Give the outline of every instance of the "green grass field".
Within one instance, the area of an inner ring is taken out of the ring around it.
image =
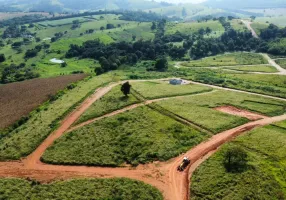
[[[271,125],[260,128],[257,128],[239,137],[234,141],[229,144],[224,145],[216,154],[202,164],[195,172],[192,178],[191,193],[191,199],[201,199],[202,195],[208,199],[273,199],[277,200],[281,199],[285,199],[286,193],[286,182],[285,175],[286,163],[285,165],[286,151],[286,142],[285,128],[281,128]],[[247,167],[244,171],[235,173],[227,172],[223,164],[223,152],[229,145],[235,145],[244,149],[248,155],[248,160]],[[281,123],[285,124],[285,121]]]
[[[132,83],[132,88],[134,89],[144,96],[145,98],[150,99],[154,99],[166,97],[178,96],[196,94],[210,91],[213,89],[209,87],[208,87],[191,84],[185,85],[173,85],[169,84],[169,81],[149,81],[147,82],[138,82]]]
[[[275,73],[279,71],[274,67],[269,65],[270,66],[244,66],[230,67],[226,67],[223,69],[228,69],[233,70],[245,72],[258,72],[271,73]]]
[[[220,21],[209,21],[207,22],[203,22],[197,23],[199,22],[178,23],[179,24],[173,23],[168,23],[166,27],[166,34],[173,34],[177,32],[178,31],[184,34],[191,34],[198,31],[198,30],[202,28],[206,29],[208,27],[213,30],[216,34],[211,34],[213,35],[217,37],[218,37],[224,32],[224,28],[223,27],[219,22]]]
[[[221,55],[203,58],[203,59],[186,62],[185,62],[180,65],[187,67],[209,67],[224,66],[243,65],[250,65],[263,64],[267,64],[268,62],[267,61],[262,55],[253,53],[241,53],[237,53],[223,54]]]
[[[226,105],[231,105],[236,107],[271,116],[283,114],[285,112],[286,102],[273,100],[265,98],[253,96],[254,95],[239,94],[235,92],[223,91],[215,91],[217,92],[196,96],[184,97],[177,99],[172,99],[160,102],[158,104],[167,109],[197,124],[214,133],[222,132],[222,131],[230,129],[245,123],[248,121],[247,119],[223,113],[219,111],[214,110],[213,108]]]
[[[257,34],[258,35],[260,35],[260,33],[262,29],[266,29],[269,25],[270,24],[263,23],[255,22],[251,24],[251,26]]]
[[[145,39],[143,40],[153,39],[155,34],[150,31],[151,23],[141,23],[130,21],[119,20],[117,15],[106,15],[104,19],[100,20],[92,20],[82,23],[80,27],[74,30],[71,30],[71,25],[72,21],[78,18],[71,18],[67,19],[41,22],[42,23],[46,23],[44,27],[37,25],[33,28],[28,28],[28,30],[37,34],[36,37],[39,37],[42,41],[38,42],[33,41],[20,47],[21,51],[19,52],[11,48],[11,45],[7,45],[0,49],[0,54],[3,53],[7,59],[0,67],[0,72],[5,66],[5,65],[25,63],[28,68],[32,65],[36,65],[36,70],[40,75],[42,77],[46,77],[57,76],[63,74],[69,74],[75,71],[83,71],[87,73],[93,72],[96,65],[92,63],[92,61],[87,59],[78,61],[78,60],[71,59],[67,60],[68,64],[67,68],[61,68],[60,65],[56,65],[48,61],[52,58],[64,59],[65,53],[68,51],[71,44],[81,45],[84,41],[98,39],[103,43],[108,44],[117,41],[132,41],[132,35],[136,36],[136,40]],[[25,53],[28,49],[32,49],[37,45],[47,43],[51,45],[50,49],[51,53],[46,53],[44,50],[40,51],[36,57],[26,60],[24,58]],[[51,43],[49,39],[44,41],[44,39],[53,37],[55,33],[64,32],[68,32],[61,38],[55,42]],[[112,24],[117,28],[101,31],[99,27],[106,27],[107,22]],[[86,30],[89,30],[94,28],[95,32],[91,34],[85,34]],[[21,39],[10,39],[12,42],[21,41]],[[88,20],[85,18],[79,18],[82,20]],[[47,24],[50,24],[55,27],[48,26]],[[98,18],[101,16],[93,16]],[[39,30],[38,27],[41,27]]]
[[[150,81],[146,82],[137,82],[131,83],[133,89],[134,89],[143,95],[146,99],[152,99],[175,96],[196,94],[198,93],[207,92],[212,90],[211,88],[197,85],[182,85],[177,86],[171,85],[167,82],[159,81]],[[130,96],[126,98],[120,90],[121,85],[114,88],[107,94],[99,100],[94,103],[80,118],[76,123],[80,123],[103,115],[122,108],[133,104],[141,102],[132,95],[128,95]]]
[[[102,179],[78,179],[63,181],[58,181],[48,184],[41,184],[26,180],[22,179],[10,178],[11,179],[5,178],[7,179],[0,179],[0,199],[26,200],[33,199],[46,199],[61,200],[65,199],[74,200],[91,199],[95,200],[112,199],[117,199],[134,200],[132,199],[148,200],[152,199],[157,200],[163,200],[162,194],[155,188],[142,182],[128,179],[124,178]]]
[[[285,69],[286,69],[286,59],[279,59],[281,60],[276,60],[275,62]]]
[[[188,75],[188,79],[209,84],[217,85],[219,86],[237,89],[247,91],[263,94],[284,98],[286,98],[286,84],[285,77],[280,75],[266,74],[250,74],[239,72],[232,71],[228,71],[221,69],[212,69],[214,70],[198,68],[199,67],[191,69],[184,68],[180,69]]]
[[[268,24],[272,23],[276,25],[281,27],[285,27],[286,25],[286,16],[278,16],[274,17],[257,17],[255,20],[255,22],[262,23],[267,23],[268,21]]]
[[[242,23],[240,19],[234,19],[230,21],[231,25],[234,30],[243,31],[248,31],[247,27],[245,26],[243,22]]]
[[[198,131],[188,126],[183,125],[176,121],[146,107],[139,107],[134,110],[111,117],[100,120],[89,125],[85,126],[66,134],[55,142],[52,146],[47,149],[42,158],[42,161],[55,164],[91,165],[102,166],[119,166],[125,163],[135,165],[142,163],[147,163],[151,161],[162,160],[167,160],[180,154],[186,151],[207,138],[206,134]]]
[[[129,95],[127,98],[121,91],[121,86],[117,86],[114,88],[108,93],[89,107],[87,111],[83,114],[77,122],[76,121],[77,124],[103,115],[119,109],[136,103],[137,103],[141,102],[132,95]]]

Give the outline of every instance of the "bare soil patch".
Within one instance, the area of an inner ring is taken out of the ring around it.
[[[78,81],[84,78],[87,75],[81,74],[76,75],[72,75],[41,79],[36,79],[15,83],[0,86],[0,129],[6,128],[30,113],[33,110],[44,102],[48,100],[51,95],[55,95],[58,91],[63,89],[67,87],[70,83]]]
[[[266,118],[268,117],[260,114],[255,113],[245,110],[240,109],[233,106],[222,106],[220,107],[215,108],[215,110],[223,112],[229,114],[238,116],[246,118],[253,121]]]

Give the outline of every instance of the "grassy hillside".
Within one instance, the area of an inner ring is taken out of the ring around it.
[[[213,31],[212,36],[217,37],[218,37],[224,32],[224,28],[223,27],[219,21],[210,21],[206,22],[194,22],[176,23],[168,23],[166,27],[166,34],[173,34],[177,32],[178,31],[184,34],[191,34],[198,31],[198,30],[202,28],[205,29],[208,27]]]
[[[6,44],[9,40],[10,43],[0,48],[0,54],[2,53],[6,56],[6,61],[0,65],[0,72],[4,67],[13,63],[15,64],[26,63],[26,67],[30,67],[33,65],[32,69],[40,74],[41,77],[45,77],[58,76],[64,74],[69,74],[76,71],[82,71],[86,73],[93,73],[95,67],[99,65],[99,64],[90,59],[79,60],[75,59],[65,59],[64,57],[66,52],[71,44],[75,44],[79,45],[88,40],[98,39],[105,44],[113,42],[126,41],[132,41],[134,36],[136,41],[142,39],[146,40],[154,38],[154,34],[150,28],[152,23],[141,23],[129,21],[119,20],[117,15],[104,15],[104,19],[100,19],[100,15],[92,16],[88,19],[81,17],[72,18],[60,20],[48,21],[40,22],[35,24],[35,27],[26,29],[32,33],[36,33],[36,37],[40,39],[38,43],[35,40],[25,43],[18,48],[12,48],[11,43],[22,41],[20,38],[3,40]],[[37,56],[26,60],[24,57],[27,50],[43,44],[49,44],[50,46],[49,50],[42,49]],[[56,64],[49,61],[54,58],[62,59],[68,64],[63,69],[60,64]],[[74,30],[71,29],[73,20],[78,20],[84,22],[79,26],[81,27]],[[54,42],[51,42],[51,38],[58,32],[66,33],[61,38]],[[106,27],[107,23],[113,24],[116,27],[113,29],[100,31],[100,27]],[[87,34],[86,31],[92,29],[95,31],[91,34]],[[1,28],[0,32],[4,32],[5,28]]]

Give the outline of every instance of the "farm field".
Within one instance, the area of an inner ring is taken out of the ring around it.
[[[223,69],[228,69],[233,70],[245,72],[260,72],[271,73],[275,73],[279,71],[275,68],[276,67],[270,66],[264,65],[266,66],[244,66],[230,67],[226,67]]]
[[[58,200],[67,199],[71,200],[88,199],[100,200],[101,199],[121,199],[123,198],[127,200],[139,199],[146,200],[152,199],[157,200],[163,200],[161,193],[153,187],[148,185],[141,182],[123,178],[105,179],[78,179],[62,181],[58,181],[48,184],[35,184],[31,181],[24,180],[24,179],[7,178],[5,179],[0,179],[0,199],[13,199],[17,200],[40,199],[51,199]]]
[[[138,165],[158,160],[167,160],[184,152],[207,138],[207,134],[198,131],[188,126],[181,124],[173,119],[160,114],[146,107],[139,107],[134,110],[101,120],[75,130],[65,135],[56,141],[52,146],[48,148],[41,159],[46,163],[61,164],[108,166],[120,166],[126,164]]]
[[[221,149],[199,167],[195,172],[192,178],[191,191],[191,199],[201,199],[202,194],[210,199],[214,199],[218,198],[223,199],[228,199],[229,196],[233,199],[244,199],[248,198],[259,199],[284,199],[286,194],[285,179],[285,153],[285,140],[286,142],[285,128],[280,128],[269,124],[268,126],[257,128],[239,137],[229,144],[224,145]],[[247,153],[248,157],[247,167],[239,172],[227,172],[223,164],[224,156],[224,152],[227,148],[235,146],[243,149]],[[285,124],[285,121],[281,123]]]
[[[0,161],[14,159],[18,159],[31,153],[53,130],[57,128],[59,121],[66,115],[71,112],[73,108],[87,96],[88,96],[98,87],[104,84],[108,83],[112,81],[112,76],[109,74],[98,77],[93,77],[79,83],[75,89],[69,90],[62,96],[61,96],[52,103],[46,106],[38,112],[34,113],[26,123],[12,131],[8,134],[1,138],[0,149]]]
[[[22,118],[22,117],[26,116],[33,110],[39,106],[44,102],[48,100],[53,96],[55,96],[58,91],[66,88],[70,84],[77,81],[83,79],[86,75],[81,74],[79,75],[73,75],[44,79],[35,79],[17,83],[13,83],[5,85],[0,86],[1,101],[0,106],[0,129],[6,128]]]
[[[224,66],[243,65],[253,65],[264,64],[268,64],[267,60],[261,55],[260,54],[250,53],[231,53],[229,54],[224,54],[216,56],[208,57],[199,60],[195,60],[181,63],[182,66],[189,67],[209,67]]]
[[[215,37],[219,37],[224,31],[224,30],[223,26],[218,22],[220,21],[210,21],[206,22],[199,22],[201,23],[196,22],[192,22],[178,23],[179,24],[173,23],[168,23],[166,27],[166,34],[173,34],[177,32],[178,31],[185,34],[191,34],[198,31],[198,30],[202,28],[206,29],[208,26],[212,31],[216,32],[211,35],[215,35]]]
[[[221,91],[218,91],[211,93],[200,96],[196,96],[184,97],[177,99],[172,99],[156,103],[164,108],[181,116],[204,128],[204,129],[209,130],[214,133],[218,133],[238,126],[247,122],[247,119],[223,113],[213,109],[221,106],[232,106],[257,113],[270,116],[280,115],[285,112],[286,103],[282,101],[271,100],[266,98],[258,97],[252,95],[240,94],[239,95],[235,92]]]

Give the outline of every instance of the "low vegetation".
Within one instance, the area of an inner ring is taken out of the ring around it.
[[[210,57],[209,57],[194,61],[185,62],[181,64],[182,66],[191,67],[209,67],[224,66],[243,65],[253,65],[264,64],[268,64],[267,60],[261,55],[260,54],[250,53],[233,53],[231,54],[226,54]]]
[[[71,200],[92,199],[96,200],[109,199],[115,199],[134,200],[132,199],[148,200],[152,199],[157,200],[163,200],[162,194],[155,188],[142,182],[132,180],[123,178],[103,179],[77,179],[65,181],[59,181],[48,184],[41,184],[35,181],[31,181],[20,179],[11,178],[11,179],[5,178],[7,179],[0,179],[0,199],[28,200],[31,199],[51,199],[58,200],[67,199]]]
[[[154,99],[166,97],[179,96],[195,94],[201,93],[208,92],[212,90],[213,89],[209,87],[192,84],[182,85],[173,85],[168,82],[170,81],[149,81],[147,82],[138,82],[132,83],[132,88],[138,92],[142,95],[147,99]]]
[[[120,86],[115,86],[110,92],[105,95],[100,99],[93,104],[88,109],[80,118],[76,123],[80,123],[103,115],[119,109],[136,103],[137,103],[141,102],[132,95],[126,96],[120,91]]]
[[[186,151],[207,138],[206,134],[198,131],[188,126],[181,124],[173,119],[160,114],[146,107],[140,107],[131,111],[101,120],[75,130],[65,135],[55,142],[52,146],[47,149],[41,160],[48,163],[57,164],[82,165],[111,166],[119,166],[127,163],[128,164],[136,165],[158,160],[167,160],[180,154]]]
[[[0,109],[0,129],[6,128],[22,118],[22,116],[24,121],[24,116],[28,116],[29,113],[40,105],[44,102],[50,99],[54,99],[58,91],[72,86],[71,83],[84,79],[85,75],[81,74],[79,75],[73,75],[44,79],[36,79],[22,82],[18,83],[7,84],[0,87],[1,98]],[[73,87],[77,86],[74,83]]]
[[[132,82],[131,84],[132,88],[138,92],[142,95],[147,99],[154,99],[168,97],[177,96],[188,95],[206,92],[213,90],[208,87],[196,85],[172,85],[167,81],[145,81],[143,82]],[[103,115],[122,108],[140,102],[140,100],[136,99],[132,94],[128,96],[124,96],[120,90],[120,86],[116,86],[118,87],[113,88],[110,92],[100,99],[93,104],[80,118],[76,123],[78,124],[86,121]]]
[[[192,71],[192,74],[188,73],[188,78],[195,81],[215,85],[247,91],[263,94],[279,97],[286,98],[286,82],[284,76],[279,75],[265,74],[246,74],[239,72],[231,72],[223,70],[196,69]]]
[[[247,122],[248,120],[240,117],[234,116],[217,111],[213,109],[220,106],[229,105],[240,108],[270,116],[283,114],[285,111],[286,103],[282,101],[274,100],[269,99],[252,95],[243,94],[239,94],[235,92],[221,91],[217,91],[212,93],[198,96],[182,97],[184,98],[165,100],[167,101],[158,102],[158,104],[167,109],[215,133],[216,133],[236,127]]]
[[[269,65],[270,66],[266,65],[264,66],[260,65],[262,66],[244,66],[228,67],[227,67],[223,69],[228,69],[237,71],[248,72],[258,72],[271,73],[275,73],[279,71],[274,67]]]
[[[265,127],[256,129],[245,134],[229,144],[225,145],[213,156],[201,165],[195,172],[192,178],[191,191],[191,199],[201,199],[202,196],[208,199],[229,199],[230,196],[233,199],[273,199],[277,200],[281,199],[285,199],[286,193],[285,169],[285,150],[286,142],[285,128],[270,125]],[[227,171],[224,165],[225,155],[225,151],[231,146],[235,146],[247,153],[247,166],[243,170],[234,172]],[[281,123],[285,125],[285,121]]]

